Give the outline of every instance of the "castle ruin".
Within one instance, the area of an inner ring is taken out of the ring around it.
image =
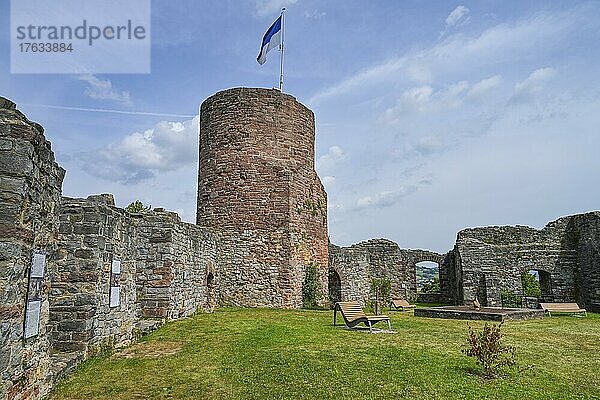
[[[521,291],[520,275],[523,270],[539,271],[544,301],[575,301],[592,311],[600,311],[600,212],[564,217],[539,230],[526,227],[497,227],[466,229],[458,233],[455,247],[445,255],[425,250],[405,250],[389,240],[376,239],[343,248],[329,243],[327,233],[327,196],[314,168],[314,113],[290,96],[275,90],[239,88],[222,91],[208,98],[201,106],[200,123],[197,224],[183,223],[177,214],[159,208],[133,214],[116,206],[111,194],[75,198],[61,197],[64,170],[57,164],[41,125],[28,120],[9,99],[0,98],[0,390],[4,399],[38,399],[46,395],[54,383],[84,359],[104,347],[124,345],[164,321],[185,317],[199,309],[210,311],[219,306],[298,308],[303,306],[302,286],[309,270],[316,272],[320,305],[329,306],[329,301],[369,299],[371,278],[390,278],[393,297],[411,298],[417,294],[415,264],[428,260],[439,264],[440,290],[435,299],[460,305],[478,297],[487,305],[499,305],[501,290]]]

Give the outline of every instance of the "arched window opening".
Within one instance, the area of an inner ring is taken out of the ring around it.
[[[435,262],[431,261],[423,261],[416,264],[417,290],[423,293],[440,293],[439,270],[439,264]]]

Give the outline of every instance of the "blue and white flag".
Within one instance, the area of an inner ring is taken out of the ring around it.
[[[266,58],[267,54],[271,49],[275,48],[281,44],[282,22],[282,16],[280,16],[270,27],[265,34],[263,38],[260,52],[257,58],[258,63],[262,65],[266,62]]]

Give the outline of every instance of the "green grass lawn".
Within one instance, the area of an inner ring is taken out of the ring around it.
[[[422,318],[406,313],[392,313],[392,325],[397,334],[368,334],[332,326],[332,312],[296,310],[242,309],[223,309],[211,314],[199,313],[188,319],[169,323],[123,351],[99,355],[85,362],[51,392],[51,399],[380,399],[600,399],[600,314],[590,314],[586,317],[562,316],[529,321],[510,321],[504,324],[505,343],[516,347],[518,366],[507,371],[507,377],[490,381],[479,378],[474,360],[463,355],[460,350],[466,345],[467,326],[465,321]],[[484,323],[471,323],[479,329]]]

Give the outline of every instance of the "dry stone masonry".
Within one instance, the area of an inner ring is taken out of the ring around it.
[[[600,211],[561,218],[550,223],[540,230],[523,226],[509,226],[466,229],[458,233],[451,266],[452,273],[456,276],[456,286],[453,290],[455,303],[459,304],[468,303],[477,297],[485,306],[501,306],[501,295],[503,291],[522,295],[521,272],[533,270],[538,272],[542,292],[541,300],[551,302],[578,302],[580,306],[591,310],[600,311]]]
[[[476,297],[485,305],[500,305],[502,291],[521,293],[520,273],[526,270],[538,270],[544,301],[576,301],[591,311],[600,311],[600,212],[563,217],[540,230],[527,227],[494,227],[467,229],[458,233],[455,247],[445,255],[425,250],[401,249],[396,243],[383,239],[370,240],[346,248],[329,244],[327,232],[327,195],[314,168],[314,114],[291,96],[275,90],[238,88],[219,92],[202,103],[200,121],[197,224],[182,222],[177,214],[160,209],[131,213],[116,206],[111,194],[93,195],[86,198],[60,197],[65,171],[58,165],[41,126],[28,120],[10,100],[0,97],[0,390],[3,399],[41,399],[55,382],[83,360],[103,348],[123,345],[167,320],[185,317],[200,309],[208,312],[219,306],[233,306],[296,308],[303,306],[303,284],[310,270],[317,272],[318,305],[326,306],[338,300],[357,300],[364,304],[370,297],[370,279],[390,278],[393,297],[414,299],[416,292],[416,263],[429,260],[439,264],[440,290],[434,300],[463,305]]]
[[[347,247],[340,247],[330,244],[329,281],[330,297],[331,301],[358,301],[364,305],[373,297],[371,292],[370,283],[372,279],[388,278],[391,283],[391,297],[404,299],[415,300],[417,293],[416,264],[423,261],[430,261],[438,263],[441,271],[446,269],[441,268],[447,256],[427,250],[402,249],[395,243],[386,239],[374,239]]]
[[[55,161],[50,143],[45,139],[42,126],[28,120],[11,101],[0,97],[0,361],[1,389],[4,398],[13,399],[38,398],[47,392],[50,386],[49,372],[50,362],[49,302],[48,298],[50,287],[47,277],[53,256],[57,247],[59,211],[62,183],[65,172]]]

